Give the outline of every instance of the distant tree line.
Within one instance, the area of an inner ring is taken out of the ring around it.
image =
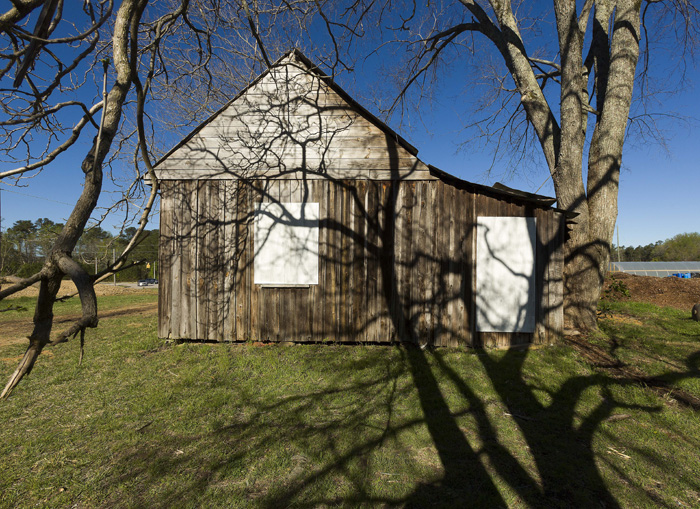
[[[0,276],[10,276],[27,277],[41,270],[46,255],[50,249],[55,238],[64,225],[42,217],[33,222],[29,220],[19,220],[2,233],[0,240]],[[119,255],[136,231],[134,227],[127,228],[118,235],[114,235],[98,226],[86,229],[73,252],[73,257],[91,275],[105,269],[112,260],[115,253]],[[129,261],[142,261],[150,263],[150,268],[146,263],[123,270],[116,275],[117,281],[132,281],[149,277],[156,277],[158,249],[159,230],[155,229],[142,234],[143,239],[129,256]]]
[[[26,277],[40,270],[45,257],[55,237],[64,225],[42,217],[33,222],[29,220],[17,220],[12,226],[2,233],[0,240],[0,276],[10,275]],[[620,261],[700,261],[700,233],[683,233],[666,240],[641,246],[613,246],[612,261]],[[114,253],[120,253],[137,229],[130,227],[117,235],[113,235],[99,226],[95,226],[86,230],[77,245],[73,256],[91,275],[104,269],[112,259]],[[157,277],[157,267],[159,230],[144,231],[145,236],[129,257],[129,261],[143,261],[149,263],[129,268],[117,274],[117,281],[133,281],[149,277]]]
[[[674,236],[673,238],[647,245],[634,247],[628,246],[613,247],[612,258],[613,261],[618,261],[618,252],[621,261],[700,261],[700,233],[684,233]]]

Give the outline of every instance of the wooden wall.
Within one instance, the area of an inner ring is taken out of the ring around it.
[[[251,179],[247,180],[162,180],[159,337],[224,341],[263,341],[416,342],[442,346],[509,346],[524,343],[553,343],[562,332],[562,246],[565,233],[564,217],[559,212],[455,187],[440,180],[298,180]],[[474,261],[476,216],[533,216],[537,218],[537,326],[534,334],[480,333],[474,331]],[[253,284],[253,214],[255,202],[316,202],[320,203],[319,284],[303,288],[269,288]]]

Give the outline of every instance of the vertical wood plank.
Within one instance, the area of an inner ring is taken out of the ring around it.
[[[461,276],[460,293],[460,305],[464,306],[463,314],[464,318],[463,324],[465,336],[465,344],[474,347],[477,343],[475,331],[474,305],[476,288],[475,283],[475,269],[476,251],[475,247],[476,237],[476,193],[470,192],[465,192],[465,200],[466,204],[460,217],[460,221],[465,226],[460,230],[464,233],[458,237],[458,253],[460,253],[460,272]]]
[[[191,234],[189,230],[190,224],[189,208],[192,204],[187,188],[187,183],[182,181],[172,182],[173,200],[173,209],[172,214],[173,226],[173,258],[171,264],[171,318],[170,333],[172,338],[179,339],[188,336],[183,335],[185,327],[184,323],[188,318],[188,305],[184,302],[186,295],[186,288],[182,289],[186,284],[189,273],[188,264],[189,256],[187,240]]]
[[[399,341],[397,315],[396,311],[399,299],[397,287],[398,270],[396,260],[396,244],[398,240],[397,235],[396,213],[398,205],[398,182],[392,181],[390,182],[381,182],[380,209],[380,215],[382,227],[382,237],[381,241],[382,253],[380,266],[381,276],[379,282],[382,308],[381,321],[381,336],[384,342],[392,342]]]
[[[182,285],[183,315],[181,337],[191,339],[197,339],[197,261],[198,248],[197,235],[197,226],[198,220],[197,216],[199,196],[199,187],[196,181],[190,181],[185,183],[186,194],[187,198],[185,208],[186,212],[183,216],[183,225],[187,233],[183,237],[182,253],[188,253],[183,259],[182,273],[185,278]]]
[[[326,329],[329,340],[337,340],[338,325],[337,314],[337,305],[338,297],[337,284],[338,258],[339,253],[338,242],[339,234],[338,225],[337,188],[335,182],[329,180],[328,197],[328,234],[327,253],[328,257],[326,269],[326,290],[325,301]]]
[[[449,217],[452,213],[445,201],[449,199],[449,195],[442,190],[437,184],[427,182],[426,186],[428,209],[425,221],[425,227],[431,238],[431,245],[429,261],[428,299],[430,341],[435,346],[447,346],[447,337],[443,330],[442,315],[447,313],[449,303],[446,284],[447,280],[446,269],[449,265]]]
[[[392,255],[393,246],[386,247],[385,239],[386,235],[387,222],[385,210],[387,190],[387,184],[383,182],[376,182],[377,216],[377,222],[378,226],[377,235],[377,244],[378,248],[376,262],[376,289],[375,300],[377,307],[376,320],[376,330],[378,341],[383,342],[391,341],[385,321],[389,321],[390,307],[390,302],[384,288],[385,269],[386,259]]]
[[[169,338],[171,331],[171,316],[173,307],[172,298],[172,267],[175,250],[173,245],[175,241],[174,232],[173,188],[176,184],[169,181],[163,181],[160,187],[160,226],[158,266],[159,271],[158,324],[158,338]]]
[[[404,190],[399,183],[395,183],[391,191],[393,196],[394,207],[386,212],[388,216],[387,220],[393,222],[393,245],[391,248],[393,252],[393,271],[391,267],[386,268],[394,281],[390,281],[392,288],[390,307],[391,322],[394,326],[398,341],[405,341],[404,335],[405,331],[403,316],[402,303],[403,292],[402,279],[404,269],[402,265],[403,259],[401,247],[404,236],[403,230],[405,226],[402,220],[402,216],[400,212],[404,206]]]
[[[249,254],[249,277],[248,282],[250,295],[249,310],[249,317],[250,328],[249,339],[253,341],[257,341],[261,340],[260,308],[261,292],[260,285],[254,284],[254,271],[255,249],[254,242],[255,230],[254,215],[256,204],[269,199],[267,192],[268,183],[265,181],[250,181],[251,186],[248,204],[248,224],[249,232],[247,241]]]
[[[226,259],[226,224],[225,219],[226,197],[226,181],[220,181],[218,190],[217,223],[217,263],[215,275],[217,287],[216,296],[217,307],[216,320],[216,337],[217,341],[224,341],[224,333],[227,314],[225,307],[227,299],[225,290],[227,273],[230,268]]]
[[[213,287],[214,281],[213,273],[215,269],[216,257],[216,240],[215,211],[216,207],[215,198],[218,188],[218,181],[205,181],[202,185],[206,191],[206,200],[203,204],[201,219],[203,230],[201,252],[199,257],[201,264],[200,292],[199,301],[204,312],[200,316],[200,323],[202,327],[204,336],[199,339],[215,340],[215,325],[212,320],[216,314],[216,303],[214,299],[216,293]]]
[[[345,336],[345,341],[352,342],[361,341],[359,338],[359,331],[355,323],[355,316],[358,305],[356,295],[356,290],[358,283],[358,260],[361,256],[361,252],[358,248],[357,242],[358,240],[357,233],[356,214],[358,209],[357,204],[357,195],[359,187],[361,184],[361,180],[345,180],[345,186],[346,232],[345,236],[347,241],[346,248],[346,257],[347,263],[345,268],[346,280],[346,298],[345,327],[346,331]]]
[[[413,198],[414,198],[413,187],[405,182],[399,182],[399,193],[400,201],[396,208],[396,222],[399,229],[397,233],[396,253],[398,293],[397,299],[398,311],[397,317],[399,329],[398,333],[401,341],[412,341],[416,339],[413,333],[410,321],[410,263],[412,218]]]
[[[406,211],[411,217],[410,227],[412,240],[406,247],[408,274],[408,286],[406,290],[407,300],[407,324],[411,329],[408,334],[414,337],[420,345],[428,343],[429,339],[426,305],[428,290],[428,277],[429,279],[427,256],[430,252],[429,236],[425,226],[426,208],[424,183],[419,181],[411,185],[414,192],[412,207]]]
[[[171,300],[170,304],[171,314],[171,321],[169,329],[170,338],[182,339],[183,322],[186,318],[186,307],[183,302],[182,286],[186,280],[187,272],[183,268],[189,255],[188,251],[182,247],[188,234],[189,222],[187,211],[189,204],[189,200],[185,201],[187,183],[180,181],[170,183],[173,200],[171,212],[172,224],[172,258],[170,266],[171,274]]]
[[[350,245],[346,228],[348,223],[348,199],[346,186],[348,181],[341,181],[336,194],[338,215],[340,224],[338,241],[340,250],[339,253],[337,277],[337,289],[338,293],[337,300],[338,309],[337,313],[338,319],[338,331],[337,340],[343,342],[347,341],[348,328],[347,319],[348,297],[348,276],[349,258],[348,253]]]
[[[238,268],[235,249],[236,245],[236,222],[237,218],[236,209],[236,181],[223,181],[223,204],[222,208],[223,220],[223,235],[224,281],[222,301],[222,319],[223,323],[222,336],[223,341],[231,341],[235,339],[236,307],[235,281],[237,277]]]
[[[450,276],[450,235],[452,231],[451,217],[454,213],[451,203],[451,188],[445,188],[443,183],[439,182],[429,186],[430,196],[430,201],[435,204],[433,214],[434,234],[431,269],[432,273],[431,290],[431,305],[433,337],[433,343],[437,346],[449,346],[449,329],[446,321],[450,315],[452,303],[449,286]]]
[[[367,315],[364,321],[367,333],[366,337],[368,342],[380,342],[380,324],[379,320],[380,310],[378,288],[379,269],[380,242],[378,232],[379,223],[378,210],[378,184],[373,181],[368,181],[365,202],[366,216],[365,250],[366,255],[365,262],[365,271],[367,308]]]
[[[218,181],[212,181],[210,191],[210,215],[208,219],[209,253],[209,260],[207,266],[207,291],[209,295],[208,340],[223,341],[222,304],[223,294],[222,290],[223,278],[223,246],[221,241],[223,235],[222,206],[221,189],[225,183]]]
[[[458,202],[458,198],[462,197],[465,193],[451,186],[440,183],[439,188],[445,197],[444,207],[447,212],[444,222],[447,232],[442,244],[442,248],[448,261],[443,266],[447,273],[443,280],[445,291],[445,305],[442,310],[448,316],[441,316],[441,344],[451,347],[460,347],[464,340],[463,328],[466,322],[463,316],[463,307],[459,307],[461,296],[459,290],[459,281],[462,274],[458,274],[459,269],[457,244],[458,238],[457,225],[463,223],[454,217],[463,213],[463,209],[469,204]],[[463,229],[459,234],[467,234]],[[462,228],[467,225],[463,224]]]
[[[251,192],[248,181],[239,180],[236,185],[236,210],[235,255],[237,259],[237,268],[234,281],[236,298],[235,329],[235,337],[237,341],[245,341],[250,339],[250,281],[252,270],[250,263],[251,259],[250,240],[252,233],[250,226],[250,215],[252,210],[249,205]]]
[[[444,209],[444,204],[438,205],[438,192],[437,183],[427,182],[421,183],[425,193],[425,214],[423,228],[429,239],[429,247],[427,261],[427,270],[428,274],[426,302],[427,308],[427,315],[426,319],[429,335],[428,340],[431,345],[446,346],[442,342],[442,333],[438,317],[440,311],[445,309],[444,305],[438,306],[437,297],[441,287],[438,283],[441,268],[446,259],[445,239],[448,234],[445,216],[452,212]]]
[[[209,301],[207,293],[207,287],[205,279],[207,274],[207,265],[210,255],[207,244],[208,240],[208,231],[210,227],[208,223],[209,216],[210,196],[210,186],[208,181],[198,181],[198,195],[196,221],[196,229],[197,257],[195,258],[196,270],[196,300],[195,302],[196,314],[195,332],[197,340],[208,339],[208,307]]]

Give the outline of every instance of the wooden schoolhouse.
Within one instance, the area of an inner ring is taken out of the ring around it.
[[[563,330],[563,245],[566,240],[566,213],[553,207],[555,199],[513,190],[500,185],[491,187],[467,182],[420,161],[415,148],[351,97],[296,49],[284,56],[160,159],[155,168],[161,189],[160,234],[159,334],[161,338],[232,341],[387,343],[408,342],[434,346],[505,346],[555,342]]]

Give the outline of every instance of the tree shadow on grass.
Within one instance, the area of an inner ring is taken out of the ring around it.
[[[210,385],[212,402],[226,392],[231,396],[217,403],[184,409],[179,423],[158,419],[137,433],[137,441],[95,467],[104,471],[103,490],[110,493],[101,505],[167,507],[182,505],[285,507],[355,506],[420,507],[510,506],[520,504],[538,507],[617,507],[621,504],[607,474],[604,479],[601,469],[611,470],[620,481],[635,485],[633,476],[600,452],[599,441],[613,415],[659,412],[659,405],[625,404],[614,395],[628,387],[638,387],[637,381],[576,368],[571,354],[550,352],[547,359],[532,359],[529,351],[488,352],[465,354],[442,350],[433,352],[412,347],[370,347],[357,354],[352,347],[306,347],[311,363],[293,367],[311,378],[298,389],[251,391],[263,378],[248,383],[240,379],[241,371],[219,380],[208,370],[200,375]],[[653,447],[633,452],[645,461],[662,464],[668,460]],[[177,405],[191,405],[192,396],[185,385],[173,387]],[[636,486],[650,504],[664,504],[664,499],[648,487]],[[553,371],[567,369],[579,372],[552,384],[546,381]],[[538,374],[530,369],[533,364],[551,372]],[[679,465],[667,464],[665,468],[678,470]],[[272,353],[284,347],[267,347]]]
[[[432,349],[422,341],[439,333],[420,329],[420,317],[410,313],[415,303],[401,295],[395,267],[397,262],[413,268],[420,266],[415,258],[398,261],[386,246],[395,246],[397,232],[391,221],[369,223],[378,242],[371,248],[392,327],[406,346],[362,348],[362,356],[348,346],[344,354],[332,359],[316,346],[295,347],[319,358],[301,372],[315,381],[269,391],[276,379],[259,379],[257,390],[245,389],[243,381],[235,380],[211,388],[212,394],[228,391],[230,397],[221,405],[184,416],[197,431],[176,431],[165,422],[148,430],[149,440],[118,455],[105,483],[135,488],[114,501],[129,505],[172,506],[183,502],[201,505],[254,505],[264,507],[301,507],[375,505],[410,507],[510,506],[519,504],[537,507],[620,507],[620,502],[605,470],[634,485],[633,477],[600,453],[596,443],[608,422],[619,412],[653,413],[661,411],[661,403],[630,403],[616,394],[628,388],[640,386],[640,379],[620,373],[594,372],[566,349],[534,354],[531,350],[483,351],[476,355]],[[636,486],[648,504],[661,504],[658,494],[643,486]],[[383,211],[396,210],[396,189],[388,189]],[[457,265],[455,260],[429,260],[448,272]],[[686,377],[698,372],[690,358]],[[452,300],[452,295],[435,295],[436,302]],[[646,450],[649,461],[666,462]],[[428,260],[429,254],[417,250],[414,257]],[[355,239],[367,249],[367,237]],[[435,292],[447,292],[439,284]],[[473,302],[462,303],[469,310]],[[670,470],[679,466],[665,463]]]

